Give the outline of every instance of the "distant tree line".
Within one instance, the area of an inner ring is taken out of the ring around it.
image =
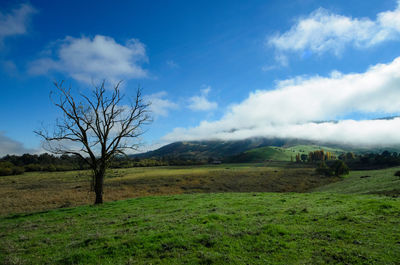
[[[321,172],[325,170],[331,166],[338,160],[344,162],[349,169],[354,170],[358,170],[379,169],[396,166],[400,166],[400,155],[396,152],[383,151],[382,153],[373,153],[357,154],[350,152],[343,153],[338,156],[330,152],[326,152],[323,150],[316,150],[308,154],[300,154],[298,153],[295,157],[297,163],[312,163],[317,164]],[[336,166],[338,165],[336,162]]]
[[[336,160],[336,156],[332,153],[328,151],[320,150],[316,150],[314,151],[308,153],[310,154],[302,154],[298,153],[295,158],[297,163],[302,162],[315,162],[332,160]]]
[[[380,169],[389,167],[400,166],[400,155],[396,152],[383,151],[382,153],[374,153],[358,154],[348,153],[340,155],[339,159],[343,161],[348,165],[350,169],[355,170],[359,170]]]
[[[7,155],[0,159],[0,176],[11,175],[18,175],[27,172],[43,171],[48,172],[79,170],[85,170],[90,168],[78,156],[72,155],[65,155],[57,156],[46,153],[38,155],[26,154],[20,156],[12,155]],[[122,168],[141,167],[164,166],[174,166],[197,165],[208,164],[206,159],[199,159],[180,157],[143,158],[123,156],[117,156],[110,163],[110,168]]]
[[[11,155],[7,155],[0,159],[0,175],[14,175],[21,174],[25,172],[40,171],[45,171],[50,172],[59,171],[78,170],[87,169],[87,166],[83,163],[81,159],[76,156],[67,156],[69,155],[56,156],[46,153],[38,155],[25,154],[21,156]]]
[[[336,155],[328,151],[326,151],[322,150],[317,150],[309,152],[309,154],[296,154],[296,162],[299,163],[303,162],[304,163],[310,163],[317,164],[316,173],[327,176],[338,176],[347,175],[349,172],[349,168],[343,160],[337,159]]]

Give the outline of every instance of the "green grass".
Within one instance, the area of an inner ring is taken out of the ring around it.
[[[280,194],[274,193],[219,193],[215,194],[196,194],[140,198],[108,203],[101,206],[86,206],[25,215],[12,215],[0,219],[0,263],[7,264],[330,264],[397,264],[400,259],[400,199],[370,195],[355,195],[320,193],[297,194],[293,193]]]
[[[296,145],[296,146],[285,148],[286,150],[299,153],[305,153],[307,154],[312,151],[324,149],[322,150],[327,151],[337,154],[339,154],[345,152],[347,152],[346,151],[342,149],[329,147],[317,145]]]
[[[266,146],[267,147],[262,147],[250,150],[245,152],[243,156],[246,162],[256,162],[269,160],[282,161],[290,161],[290,155],[285,152],[283,148]]]
[[[400,195],[400,178],[393,175],[400,167],[373,171],[353,171],[341,181],[317,188],[311,193],[266,193],[244,192],[213,193],[223,187],[236,191],[270,190],[291,185],[295,188],[314,185],[330,179],[313,176],[311,168],[286,168],[301,165],[282,162],[264,164],[238,164],[196,167],[169,167],[111,170],[106,181],[109,196],[114,193],[117,200],[124,191],[128,197],[140,191],[140,187],[149,194],[148,189],[164,189],[168,193],[184,187],[185,192],[195,192],[200,189],[210,188],[204,193],[146,197],[110,202],[100,206],[83,206],[38,212],[8,215],[0,217],[0,264],[400,264],[400,198],[382,195]],[[7,206],[11,210],[24,197],[25,203],[52,195],[45,190],[54,190],[54,199],[62,201],[88,193],[83,186],[88,177],[82,172],[58,172],[7,177],[0,180],[1,205]],[[59,196],[63,191],[68,197]],[[83,188],[76,189],[77,183]]]
[[[238,161],[247,162],[261,162],[270,160],[277,161],[291,161],[291,159],[295,160],[296,154],[308,154],[313,151],[322,149],[325,151],[329,151],[337,156],[345,151],[340,149],[314,145],[298,145],[290,147],[277,147],[269,146],[252,149],[241,154],[235,157]]]
[[[314,189],[315,191],[324,192],[342,193],[353,194],[380,194],[398,196],[400,195],[400,177],[393,175],[396,171],[400,170],[400,166],[392,168],[377,170],[353,171],[341,181],[330,184]]]

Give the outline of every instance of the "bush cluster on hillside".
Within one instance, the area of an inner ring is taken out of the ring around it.
[[[352,152],[343,153],[337,157],[329,152],[324,152],[324,150],[317,150],[306,154],[297,154],[295,158],[297,163],[313,163],[335,161],[338,159],[345,162],[348,167],[353,170],[358,170],[379,169],[396,166],[400,166],[400,155],[396,152],[383,151],[382,153],[355,154]],[[322,168],[319,170],[323,170]]]
[[[302,162],[314,162],[331,160],[335,160],[337,158],[336,157],[332,152],[321,150],[316,150],[314,151],[308,153],[310,154],[302,154],[298,153],[295,158],[297,163]]]
[[[316,169],[317,174],[321,174],[327,176],[340,176],[349,174],[349,168],[343,161],[339,160],[336,160],[329,164],[329,166],[323,161],[321,162]]]
[[[13,175],[18,175],[24,173],[25,170],[24,167],[15,166],[15,165],[10,162],[0,162],[0,176]]]
[[[373,153],[361,154],[357,155],[353,154],[352,156],[348,155],[349,153],[339,156],[339,160],[340,159],[346,162],[350,169],[355,170],[381,169],[384,168],[398,166],[400,165],[400,155],[396,152],[383,151],[382,153]]]

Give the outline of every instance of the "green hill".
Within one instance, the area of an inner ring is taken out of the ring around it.
[[[347,151],[342,149],[316,145],[296,145],[288,147],[282,147],[268,146],[256,148],[249,150],[237,155],[231,157],[227,161],[234,162],[262,162],[270,160],[275,161],[290,161],[295,159],[296,154],[307,154],[310,152],[323,149],[325,151],[329,151],[337,156]]]
[[[232,141],[209,140],[211,141],[195,141],[177,142],[166,145],[156,150],[140,154],[133,155],[133,157],[146,158],[159,158],[163,157],[187,159],[195,159],[197,160],[202,159],[206,160],[211,157],[213,158],[220,159],[233,155],[258,147],[270,145],[277,146],[281,146],[285,144],[285,140],[278,139],[256,138],[242,140]]]
[[[170,158],[193,159],[201,159],[206,160],[209,158],[225,159],[232,156],[237,155],[250,150],[263,147],[281,147],[276,150],[289,151],[288,147],[300,148],[302,150],[315,150],[319,148],[315,143],[306,140],[270,138],[249,138],[251,139],[239,140],[234,141],[232,140],[223,141],[219,140],[195,141],[177,142],[166,145],[156,150],[144,153],[132,155],[132,157],[145,158],[158,158],[165,157]],[[324,147],[327,149],[339,150],[336,148]]]
[[[400,147],[370,147],[354,146],[326,143],[318,143],[311,141],[298,139],[268,138],[259,137],[240,140],[228,140],[224,141],[220,140],[188,141],[171,143],[155,150],[144,153],[132,155],[131,157],[146,158],[162,158],[192,160],[201,160],[206,161],[211,158],[228,162],[257,162],[269,160],[286,161],[290,161],[291,156],[295,157],[296,153],[307,154],[311,151],[323,149],[330,152],[337,154],[350,151],[360,153],[380,153],[386,150],[393,152],[400,152]]]

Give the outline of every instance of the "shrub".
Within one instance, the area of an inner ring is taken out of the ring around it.
[[[345,175],[349,174],[349,169],[347,165],[342,161],[340,160],[336,160],[330,167],[330,168],[333,172],[335,176],[338,176]]]
[[[55,166],[51,164],[45,167],[45,169],[46,171],[51,172],[55,172],[57,170]]]
[[[15,175],[19,175],[24,173],[25,171],[24,167],[16,167],[18,166],[12,168],[12,174]]]
[[[25,170],[28,171],[41,171],[42,169],[41,165],[37,164],[29,164],[25,166]]]
[[[8,161],[3,161],[5,162],[0,162],[0,168],[13,168],[14,166],[14,164]]]
[[[323,162],[319,163],[318,167],[316,169],[316,173],[321,174],[327,176],[333,175],[332,174],[332,173],[330,169],[326,164],[326,163],[322,161]]]
[[[13,174],[13,170],[11,168],[5,167],[0,167],[0,176],[4,176],[11,175]]]
[[[396,171],[394,175],[395,176],[399,176],[400,178],[400,171]]]
[[[6,161],[7,162],[0,162],[0,176],[13,175],[18,175],[24,173],[24,171],[25,171],[23,167],[14,166],[14,164],[10,162]]]
[[[325,175],[326,176],[334,176],[332,175],[338,176],[345,175],[349,174],[349,169],[348,167],[343,161],[339,160],[335,160],[335,161],[332,165],[328,167],[325,162],[321,162],[316,169],[316,173]]]

